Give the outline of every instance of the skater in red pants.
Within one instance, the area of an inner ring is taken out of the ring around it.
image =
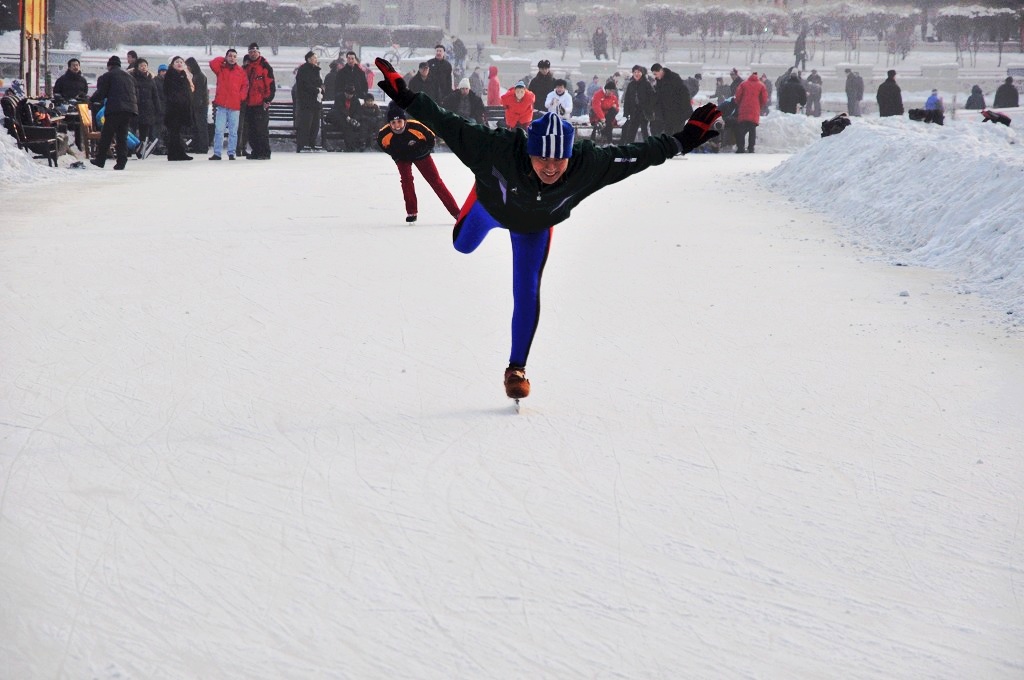
[[[415,120],[408,120],[406,112],[392,102],[389,106],[387,116],[388,122],[378,133],[377,142],[381,149],[390,155],[398,167],[406,210],[406,222],[411,223],[417,221],[418,205],[412,170],[414,164],[432,188],[452,217],[457,217],[461,209],[445,185],[439,174],[431,156],[435,141],[434,133],[423,124]]]

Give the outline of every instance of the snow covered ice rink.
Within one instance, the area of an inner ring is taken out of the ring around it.
[[[556,232],[544,280],[543,314],[528,369],[534,391],[516,416],[500,385],[509,345],[510,253],[506,235],[496,232],[470,257],[451,249],[451,218],[419,177],[420,223],[406,226],[396,169],[384,154],[276,154],[269,163],[130,161],[127,172],[31,169],[5,138],[0,147],[0,595],[0,678],[727,678],[1018,679],[1024,676],[1024,339],[1018,317],[1024,313],[1024,157],[1016,130],[958,120],[945,127],[864,119],[837,137],[817,140],[817,121],[766,119],[756,155],[696,155],[670,161],[588,198]],[[451,153],[434,156],[449,187],[461,200],[472,180]]]

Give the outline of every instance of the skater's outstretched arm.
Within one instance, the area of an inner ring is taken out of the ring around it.
[[[485,166],[495,154],[511,154],[519,131],[504,129],[494,129],[467,120],[443,108],[423,93],[413,93],[402,78],[385,59],[377,58],[376,63],[385,78],[377,84],[399,106],[408,111],[410,115],[424,123],[439,136],[464,164],[472,169]]]

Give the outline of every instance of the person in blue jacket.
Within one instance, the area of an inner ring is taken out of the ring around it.
[[[549,252],[553,226],[567,219],[573,207],[600,189],[681,154],[687,153],[719,134],[711,127],[721,114],[713,103],[700,107],[680,131],[651,137],[637,144],[599,147],[589,141],[575,141],[573,125],[550,111],[531,123],[528,130],[492,128],[473,123],[440,107],[426,95],[410,91],[401,75],[386,60],[378,58],[375,62],[385,78],[378,85],[396,104],[434,131],[473,173],[476,182],[459,214],[453,232],[453,247],[464,254],[473,252],[492,229],[499,228],[509,231],[513,256],[513,292],[512,339],[509,364],[504,373],[505,395],[516,400],[530,395],[530,384],[524,372],[540,315],[540,281]]]

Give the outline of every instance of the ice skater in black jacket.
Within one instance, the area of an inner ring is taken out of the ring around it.
[[[384,59],[375,61],[385,78],[378,84],[394,101],[444,139],[450,150],[474,173],[475,185],[459,214],[453,233],[454,248],[465,254],[474,251],[493,228],[505,229],[510,233],[513,255],[513,288],[512,349],[504,377],[506,396],[517,400],[530,394],[530,384],[525,375],[525,366],[539,318],[539,286],[550,245],[553,225],[568,219],[571,209],[596,191],[679,154],[686,154],[719,134],[711,127],[721,114],[713,104],[702,105],[679,132],[651,137],[640,143],[618,146],[599,147],[589,141],[574,141],[574,126],[550,112],[531,123],[528,130],[494,129],[468,121],[436,105],[428,96],[411,92],[398,72]]]

